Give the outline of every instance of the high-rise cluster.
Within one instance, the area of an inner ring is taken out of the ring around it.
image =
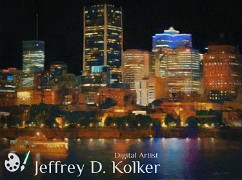
[[[238,95],[239,89],[241,85],[241,57],[237,50],[234,46],[222,44],[212,45],[208,46],[208,53],[202,54],[193,48],[192,43],[192,34],[181,33],[172,27],[159,34],[155,34],[152,38],[152,51],[137,49],[127,49],[123,52],[123,35],[122,8],[118,6],[110,4],[103,2],[83,7],[83,67],[81,76],[76,76],[67,72],[67,64],[60,62],[51,63],[49,71],[44,70],[45,58],[45,43],[38,40],[38,30],[36,40],[28,41],[23,41],[23,65],[22,72],[12,68],[0,71],[0,105],[4,105],[37,104],[43,102],[49,104],[61,104],[65,105],[78,104],[79,107],[84,104],[101,106],[100,105],[105,102],[105,98],[113,98],[121,106],[135,103],[142,106],[146,106],[158,99],[172,101],[181,101],[187,98],[187,100],[192,101],[199,96],[203,100],[215,101],[234,100]]]

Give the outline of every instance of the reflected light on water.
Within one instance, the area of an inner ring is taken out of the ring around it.
[[[64,163],[81,164],[85,164],[85,173],[80,177],[84,179],[168,179],[241,179],[242,175],[241,168],[241,158],[242,142],[229,141],[211,138],[184,139],[176,138],[153,138],[141,139],[137,138],[135,139],[81,139],[79,144],[77,140],[70,139],[68,155],[64,157],[56,157],[53,155],[48,156],[40,153],[31,153],[30,156],[29,167],[34,167],[35,161],[39,161],[40,163],[47,164],[51,161],[61,161]],[[161,165],[157,174],[117,174],[119,173],[113,174],[111,161],[119,162],[120,161],[125,162],[119,165],[121,169],[125,164],[129,164],[133,161],[139,161],[144,164],[155,164],[159,163]],[[64,173],[57,177],[46,174],[33,178],[34,169],[29,168],[27,167],[23,173],[18,173],[14,179],[37,179],[73,179],[77,177],[72,174]],[[150,159],[148,158],[144,159],[140,158],[132,159],[127,159],[115,158],[115,153],[119,153],[125,155],[125,153],[137,153],[137,157],[141,153],[157,153],[158,158]],[[0,179],[7,179],[8,173],[4,167],[4,161],[6,158],[9,151],[5,149],[0,149],[1,160],[0,163]],[[92,160],[102,162],[106,173],[92,174],[89,165]],[[217,175],[225,171],[222,178]],[[24,159],[24,154],[20,156]],[[231,166],[227,166],[230,162]]]
[[[215,140],[212,136],[211,141],[213,144]]]
[[[99,142],[103,145],[105,143],[105,139],[99,139]]]
[[[165,149],[165,147],[167,143],[167,142],[166,138],[162,138],[161,143],[162,147],[164,147]]]
[[[36,153],[35,155],[34,153],[33,160],[36,161],[37,161],[41,163],[41,160],[40,153]]]
[[[151,144],[153,144],[154,138],[150,138],[150,140],[149,140]]]

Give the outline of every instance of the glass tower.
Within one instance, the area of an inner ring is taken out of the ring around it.
[[[34,83],[34,77],[35,73],[39,73],[43,71],[44,70],[45,52],[45,44],[43,41],[39,41],[33,40],[35,41],[24,41],[22,42],[23,52],[23,87],[33,87]]]
[[[199,92],[197,93],[202,93],[200,80],[201,76],[201,71],[200,66],[201,60],[199,52],[196,50],[192,49],[192,34],[180,34],[180,32],[171,27],[168,30],[164,30],[164,33],[160,34],[156,34],[152,39],[152,44],[153,48],[152,50],[155,55],[156,59],[160,60],[160,76],[166,79],[167,86],[169,93],[177,92],[181,91],[189,94],[194,91]]]
[[[87,73],[91,73],[92,66],[109,66],[112,74],[114,75],[121,74],[120,68],[121,66],[121,62],[123,45],[122,40],[123,42],[122,18],[122,11],[121,7],[117,7],[113,5],[105,4],[100,4],[84,7],[84,33],[83,56],[83,72],[89,74]]]
[[[182,47],[184,48],[169,49],[165,50],[162,58],[161,65],[161,77],[163,77],[167,79],[167,86],[169,91],[172,92],[176,92],[181,91],[187,93],[191,93],[192,91],[196,91],[200,93],[201,93],[200,80],[201,73],[200,68],[200,55],[198,51],[197,50],[189,49]]]

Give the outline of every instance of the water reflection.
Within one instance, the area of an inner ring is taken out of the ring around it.
[[[97,179],[110,179],[114,178],[119,179],[217,179],[221,177],[225,179],[241,179],[242,177],[241,165],[242,155],[242,142],[220,140],[213,138],[202,139],[198,138],[197,139],[161,138],[148,138],[146,139],[74,139],[76,140],[69,139],[69,153],[65,156],[61,156],[50,154],[31,153],[29,161],[24,172],[13,174],[6,172],[4,165],[4,161],[6,158],[9,151],[0,146],[0,155],[1,159],[0,164],[0,179],[34,179],[35,163],[37,160],[39,164],[51,161],[60,161],[67,164],[85,164],[85,170],[81,177],[82,178]],[[160,164],[157,174],[153,173],[149,174],[131,174],[112,173],[112,165],[111,161],[117,162],[124,161],[119,167],[122,169],[125,164],[130,164],[134,161],[140,161],[141,164]],[[42,179],[46,178],[57,179],[75,179],[76,177],[72,174],[39,174],[35,179]],[[90,161],[94,161],[94,160],[102,163],[106,173],[91,174],[91,166]],[[158,153],[158,158],[143,158],[138,156],[142,153]],[[136,154],[135,158],[122,159],[121,157],[115,157],[115,153],[124,154]],[[24,156],[23,154],[19,154],[21,161],[23,160]]]

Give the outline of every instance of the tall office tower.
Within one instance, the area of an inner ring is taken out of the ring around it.
[[[149,52],[144,50],[130,49],[123,52],[123,59],[122,68],[123,78],[123,82],[126,83],[130,84],[130,89],[134,90],[135,88],[135,81],[140,80],[141,80],[149,75]]]
[[[174,49],[180,47],[192,48],[192,38],[191,34],[180,34],[180,32],[176,30],[172,27],[171,26],[168,30],[164,30],[164,33],[160,34],[154,34],[156,35],[152,37],[152,48],[153,50],[157,48],[169,48]]]
[[[100,4],[84,7],[84,32],[83,55],[83,71],[85,75],[91,73],[91,66],[109,66],[111,71],[111,83],[117,81],[121,80],[121,64],[123,45],[123,39],[122,16],[122,11],[121,7],[117,7],[109,4],[104,3]]]
[[[201,76],[201,72],[200,65],[201,62],[199,52],[193,49],[192,48],[192,38],[191,34],[180,34],[180,32],[176,30],[172,27],[167,30],[165,30],[163,34],[157,34],[152,38],[152,42],[153,48],[152,50],[156,59],[160,62],[160,76],[166,79],[167,84],[167,88],[170,93],[181,91],[188,94],[194,91],[198,91],[196,92],[202,93],[200,80]]]
[[[23,87],[33,87],[34,83],[34,77],[35,73],[39,73],[43,71],[44,70],[45,52],[45,43],[42,41],[38,41],[35,40],[31,41],[24,41],[22,42],[23,52]]]
[[[203,65],[204,89],[205,95],[207,95],[209,100],[215,101],[228,100],[234,99],[236,95],[236,90],[241,84],[241,63],[240,56],[235,47],[230,45],[213,45],[208,47],[208,53],[204,53]]]
[[[161,77],[162,77],[166,78],[167,82],[167,87],[170,93],[171,92],[177,92],[181,91],[189,94],[193,91],[197,91],[197,92],[201,93],[200,76],[200,55],[198,51],[191,49],[190,49],[183,47],[179,47],[181,48],[171,49],[166,49],[163,53],[162,59],[161,62]]]

